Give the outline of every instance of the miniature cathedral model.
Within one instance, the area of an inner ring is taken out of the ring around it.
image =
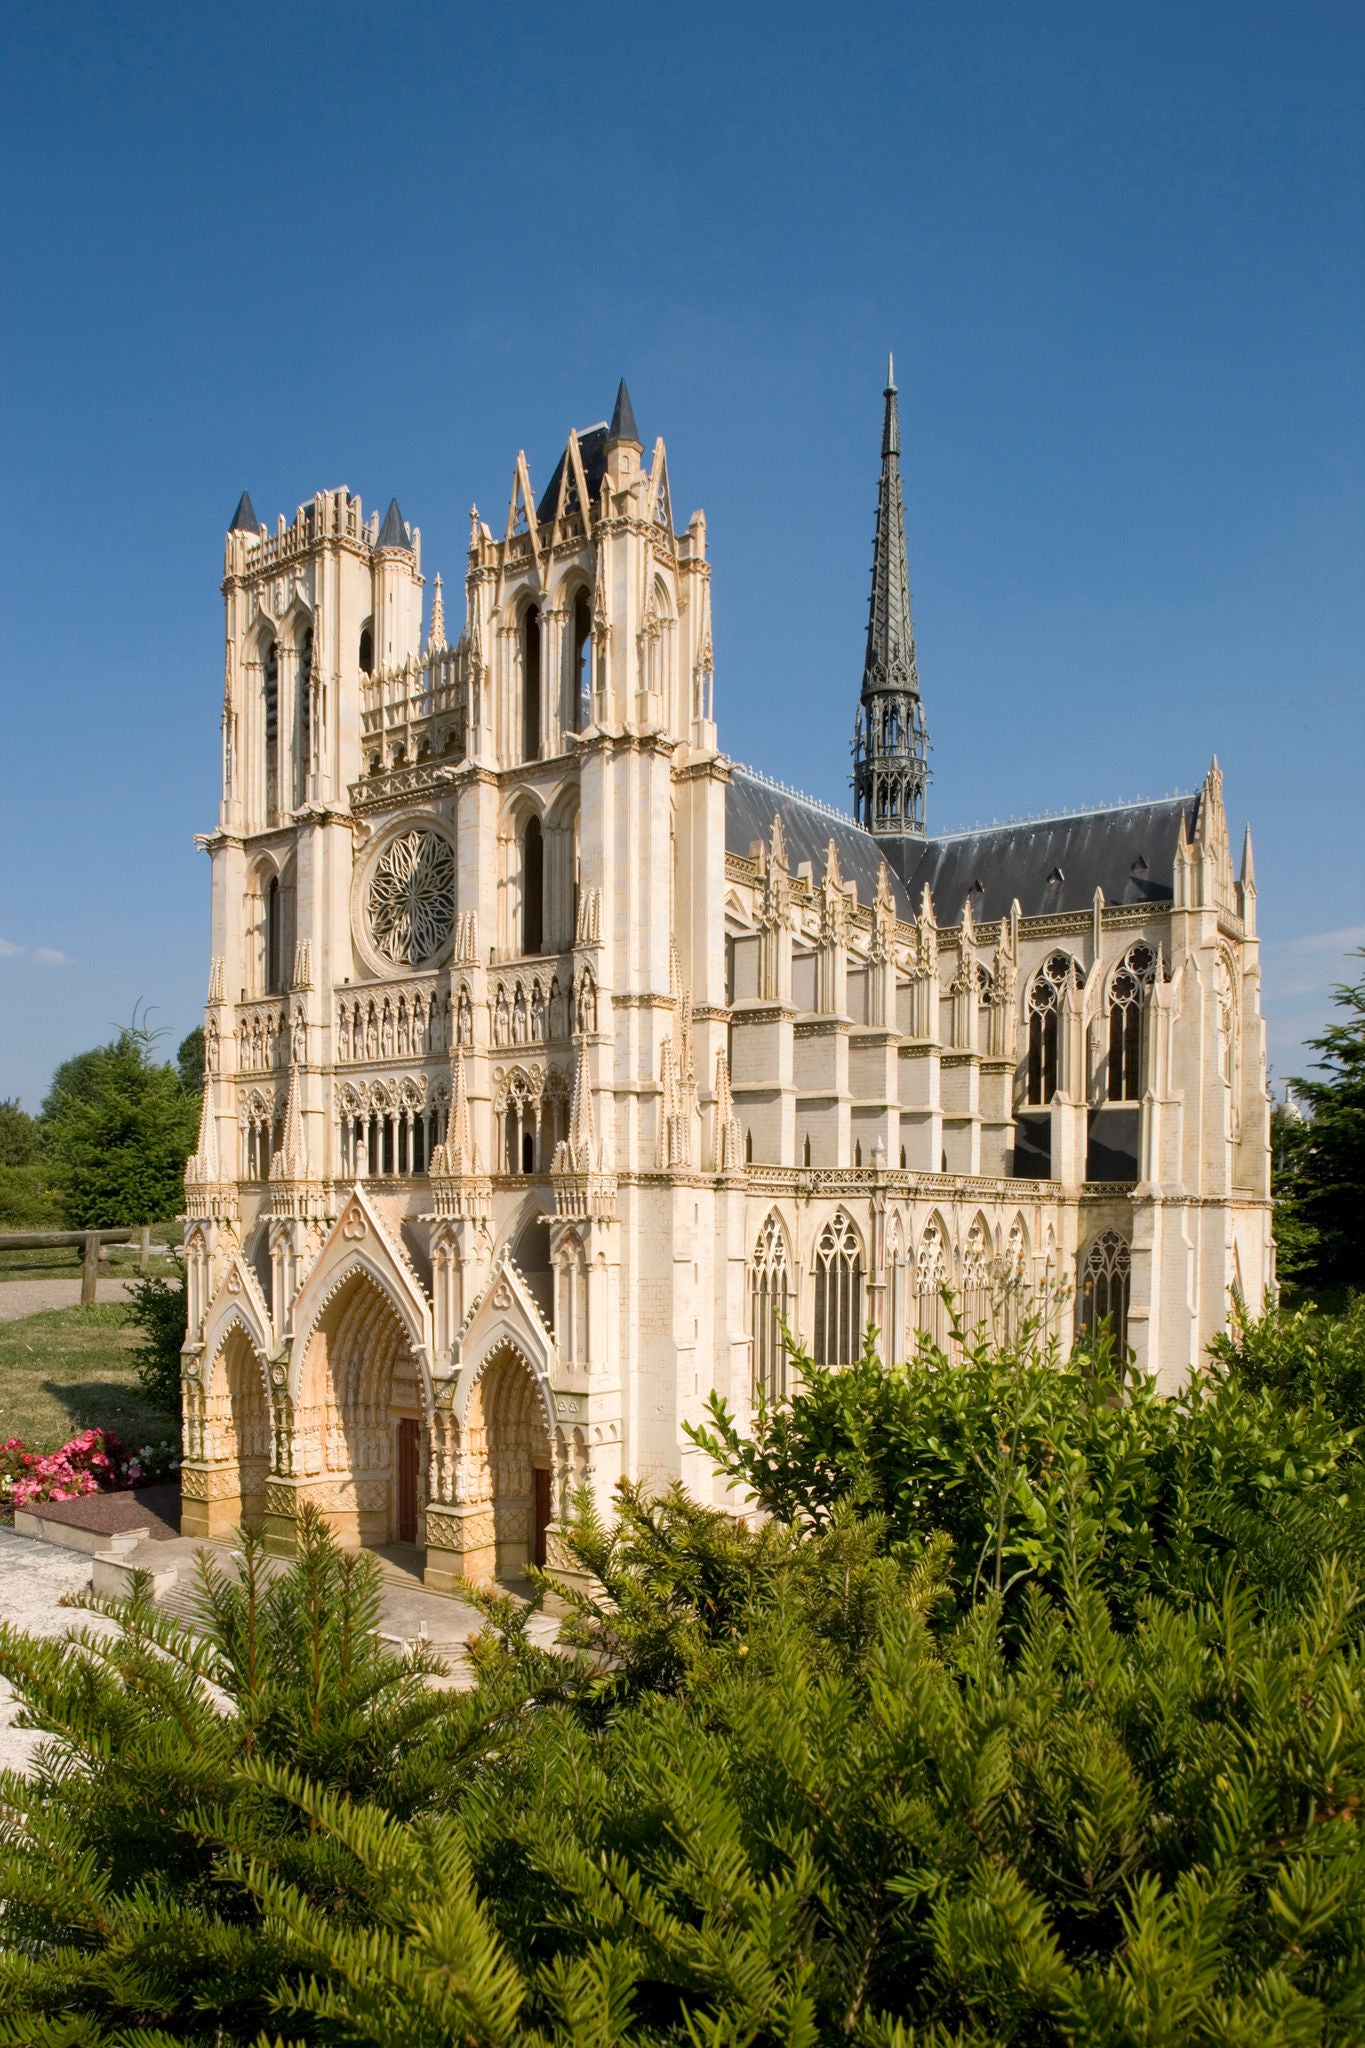
[[[244,494],[226,538],[222,805],[210,852],[213,928],[202,1124],[188,1185],[183,1521],[191,1535],[258,1521],[283,1552],[311,1502],[350,1545],[414,1544],[429,1585],[511,1576],[555,1555],[575,1487],[676,1477],[711,1498],[711,1468],[683,1432],[715,1389],[739,1412],[789,1391],[788,1330],[824,1362],[847,1362],[873,1323],[885,1357],[956,1343],[943,1289],[966,1330],[1032,1311],[1060,1338],[1103,1324],[1170,1388],[1199,1361],[1238,1293],[1256,1302],[1271,1280],[1267,1106],[1250,840],[1234,875],[1217,762],[1190,796],[935,837],[926,818],[927,738],[912,626],[894,379],[887,379],[866,658],[854,733],[852,818],[738,767],[717,746],[706,520],[676,526],[663,441],[648,460],[623,383],[611,421],[572,433],[540,498],[519,454],[502,533],[472,513],[463,621],[452,643],[440,577],[424,607],[421,536],[392,501],[382,519],[344,489],[324,491],[268,532]]]

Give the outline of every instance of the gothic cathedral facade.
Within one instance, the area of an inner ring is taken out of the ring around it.
[[[212,937],[202,1131],[187,1173],[184,1531],[206,1537],[253,1519],[283,1551],[310,1501],[351,1545],[415,1545],[429,1585],[512,1577],[549,1556],[577,1484],[607,1500],[618,1476],[677,1478],[711,1498],[711,1468],[684,1433],[715,1389],[744,1417],[759,1390],[788,1391],[787,1328],[824,1361],[846,1362],[874,1323],[886,1357],[904,1358],[925,1330],[952,1355],[953,1315],[969,1329],[1029,1302],[1058,1337],[1106,1320],[1142,1367],[1173,1387],[1198,1363],[1237,1293],[1256,1303],[1272,1280],[1267,1097],[1250,838],[1234,873],[1217,763],[1187,797],[935,838],[925,824],[927,738],[911,622],[894,381],[887,382],[873,580],[849,817],[738,766],[717,745],[705,518],[676,526],[664,442],[646,455],[623,384],[611,422],[572,434],[540,498],[519,455],[503,532],[472,515],[463,624],[449,637],[439,576],[425,606],[419,531],[329,489],[268,532],[244,495],[226,540],[222,810],[211,835]]]

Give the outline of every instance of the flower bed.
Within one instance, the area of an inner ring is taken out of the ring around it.
[[[165,1480],[180,1469],[179,1447],[166,1442],[130,1449],[111,1431],[91,1427],[49,1454],[29,1451],[18,1437],[0,1445],[0,1504],[15,1508],[48,1501],[66,1501],[99,1492],[124,1490]]]

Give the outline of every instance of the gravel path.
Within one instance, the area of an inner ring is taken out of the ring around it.
[[[41,1312],[77,1306],[80,1300],[80,1275],[0,1282],[0,1322],[18,1320]],[[133,1283],[130,1279],[102,1277],[97,1281],[97,1300],[101,1303],[119,1302],[126,1298]]]
[[[88,1554],[31,1539],[0,1527],[0,1613],[4,1620],[33,1634],[60,1635],[73,1626],[99,1626],[98,1618],[60,1608],[62,1595],[89,1586],[92,1560]],[[7,1684],[0,1679],[0,1767],[24,1770],[42,1737],[36,1733],[14,1728],[14,1698]]]

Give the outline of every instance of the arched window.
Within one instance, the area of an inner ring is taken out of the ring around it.
[[[886,1315],[882,1348],[883,1362],[889,1365],[904,1357],[906,1346],[907,1282],[908,1272],[906,1254],[899,1221],[895,1221],[888,1238]]]
[[[264,961],[265,991],[272,994],[281,992],[284,987],[285,919],[286,897],[278,876],[271,875],[264,893]]]
[[[790,1324],[790,1277],[785,1234],[775,1213],[763,1223],[754,1251],[750,1287],[753,1381],[754,1400],[763,1398],[771,1402],[784,1400],[788,1392],[787,1350],[781,1327]]]
[[[1069,955],[1059,952],[1050,957],[1034,978],[1028,994],[1028,1040],[1026,1099],[1032,1107],[1051,1104],[1058,1085],[1058,1044],[1060,1013],[1064,991],[1073,971],[1073,961]]]
[[[990,1244],[984,1220],[979,1214],[971,1225],[965,1245],[961,1276],[962,1311],[961,1320],[964,1331],[969,1339],[988,1321],[990,1313],[990,1283],[989,1270]]]
[[[841,1211],[824,1227],[816,1246],[815,1275],[814,1357],[818,1363],[829,1365],[849,1364],[860,1355],[863,1269],[858,1237],[851,1222]]]
[[[533,816],[525,826],[522,838],[521,878],[522,882],[522,953],[536,956],[542,951],[544,927],[544,852],[542,828],[538,819]]]
[[[592,610],[587,593],[580,590],[574,602],[572,652],[573,730],[583,732],[591,721]]]
[[[1110,1102],[1140,1100],[1142,1084],[1142,1011],[1158,962],[1156,952],[1144,943],[1132,946],[1111,981],[1106,1093]]]
[[[541,650],[540,613],[538,607],[531,605],[524,612],[522,622],[523,710],[522,758],[527,761],[539,760],[541,749]]]
[[[314,641],[314,631],[309,627],[300,638],[297,657],[298,751],[295,780],[296,786],[296,803],[303,803],[307,797],[307,779],[311,765],[312,741],[312,680]]]
[[[1107,1324],[1120,1358],[1126,1350],[1127,1342],[1131,1263],[1130,1247],[1115,1231],[1109,1230],[1093,1241],[1083,1261],[1080,1306],[1081,1325],[1086,1332],[1095,1337]]]
[[[945,1241],[939,1221],[934,1217],[927,1225],[921,1239],[916,1262],[916,1319],[919,1330],[941,1350],[946,1349],[949,1332],[948,1310],[941,1294],[948,1278]]]
[[[362,628],[359,638],[358,663],[361,673],[368,675],[372,674],[374,669],[374,656],[373,633],[371,624],[367,621]]]
[[[271,639],[264,650],[262,659],[265,769],[265,806],[268,820],[273,820],[278,811],[279,727],[278,652],[275,641]]]
[[[587,1257],[581,1240],[576,1233],[570,1233],[561,1244],[557,1260],[559,1276],[559,1310],[555,1322],[561,1358],[570,1364],[586,1362],[589,1355],[588,1311],[588,1270]]]

